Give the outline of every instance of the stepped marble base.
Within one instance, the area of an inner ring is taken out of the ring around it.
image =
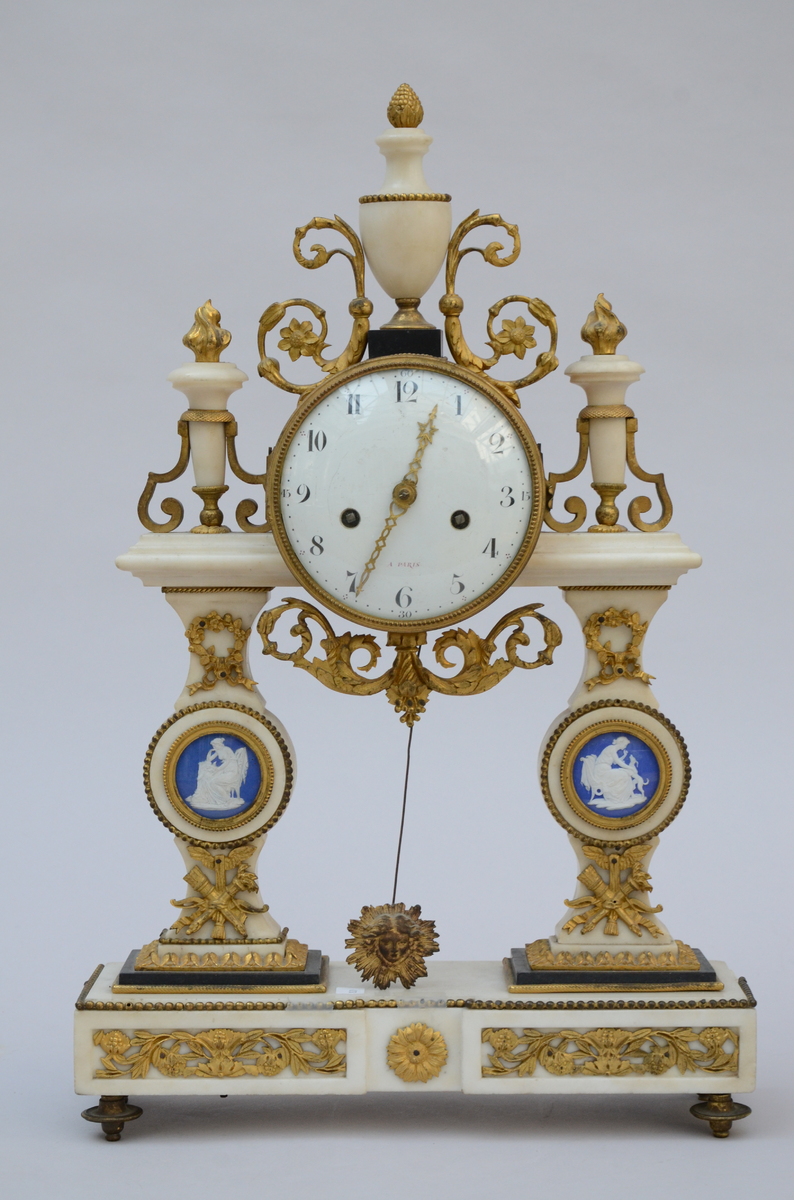
[[[589,990],[602,992],[637,991],[705,990],[722,991],[723,985],[713,966],[698,949],[692,951],[701,966],[699,970],[668,968],[662,970],[648,969],[638,970],[573,968],[569,967],[544,969],[533,968],[528,964],[526,948],[512,948],[510,958],[505,960],[510,980],[509,991],[513,993],[539,991],[581,992]]]
[[[730,1095],[754,1090],[756,1021],[753,993],[722,963],[713,963],[723,991],[679,991],[561,994],[548,991],[537,997],[511,996],[501,962],[430,962],[429,975],[409,991],[396,986],[383,993],[362,983],[351,966],[330,963],[325,994],[259,996],[186,990],[165,996],[113,990],[122,964],[98,968],[78,998],[75,1017],[75,1086],[78,1094],[103,1096],[89,1120],[114,1121],[113,1113],[98,1112],[116,1097],[120,1111],[131,1110],[126,1098],[147,1095],[257,1095],[461,1092],[515,1095],[554,1094],[698,1093],[695,1115],[710,1122],[717,1137],[746,1111]],[[132,1114],[115,1118],[114,1137]]]
[[[184,970],[174,967],[166,969],[135,969],[140,950],[133,950],[119,971],[113,990],[117,993],[148,992],[169,993],[203,991],[275,992],[326,992],[324,978],[327,962],[319,950],[308,950],[304,968],[273,970],[205,968]]]

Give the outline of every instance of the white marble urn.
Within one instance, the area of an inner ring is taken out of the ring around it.
[[[398,313],[388,325],[428,326],[417,310],[419,303],[436,278],[445,260],[451,229],[451,208],[449,196],[431,192],[425,178],[422,160],[433,140],[421,127],[392,127],[375,140],[387,163],[385,179],[380,193],[361,198],[359,222],[361,237],[368,265],[383,290],[398,303]],[[394,123],[394,100],[389,110],[389,118]],[[416,107],[421,121],[421,107],[416,99]]]

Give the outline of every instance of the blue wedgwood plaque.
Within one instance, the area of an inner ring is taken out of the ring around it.
[[[660,769],[655,752],[637,736],[616,731],[598,734],[585,743],[578,755],[573,770],[573,784],[577,795],[583,805],[591,811],[607,818],[623,818],[639,812],[653,800],[659,787]]]
[[[227,733],[221,735],[213,733],[199,736],[185,747],[180,754],[176,765],[175,780],[180,797],[187,806],[199,816],[211,819],[224,819],[242,814],[252,806],[258,795],[262,784],[261,770],[256,754],[240,737]]]

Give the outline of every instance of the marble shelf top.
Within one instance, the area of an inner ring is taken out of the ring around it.
[[[701,565],[701,556],[689,549],[677,534],[666,532],[625,534],[541,532],[535,551],[513,586],[621,585],[669,586],[675,584],[680,575]],[[217,586],[299,587],[277,550],[272,534],[231,533],[210,538],[177,532],[168,534],[145,533],[133,547],[117,558],[115,565],[141,579],[145,586],[206,586],[217,581]]]
[[[252,1002],[257,1009],[320,1010],[382,1007],[397,1008],[478,1008],[598,1010],[657,1009],[744,1009],[756,1006],[751,992],[724,963],[713,961],[723,991],[688,991],[560,992],[508,993],[504,965],[495,961],[475,962],[428,962],[428,975],[408,991],[397,983],[385,992],[362,983],[354,968],[343,963],[329,963],[326,993],[312,994],[222,992],[114,993],[112,987],[122,963],[107,964],[77,1002],[78,1009],[158,1009],[245,1009]]]

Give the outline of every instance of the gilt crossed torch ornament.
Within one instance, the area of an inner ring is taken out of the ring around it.
[[[252,846],[240,846],[226,854],[214,855],[198,846],[190,846],[190,856],[216,873],[214,885],[199,866],[193,867],[183,879],[199,894],[170,902],[175,906],[192,910],[184,913],[170,928],[194,935],[209,921],[213,922],[213,938],[224,939],[226,922],[230,923],[242,938],[246,933],[246,922],[249,915],[266,911],[251,906],[236,897],[239,892],[257,891],[258,883],[255,873],[249,869],[246,860],[250,855]],[[227,872],[232,870],[236,872],[232,880],[226,883]]]
[[[574,915],[562,928],[570,933],[581,923],[583,934],[589,932],[605,921],[605,935],[618,935],[618,920],[623,920],[635,936],[642,936],[642,927],[646,927],[653,937],[662,936],[662,931],[656,923],[650,920],[647,914],[661,911],[663,906],[652,907],[631,896],[632,892],[651,892],[650,877],[639,865],[652,848],[648,845],[631,846],[622,853],[615,851],[607,853],[595,846],[583,846],[583,853],[602,869],[608,871],[608,881],[604,880],[592,863],[577,878],[592,894],[564,902],[568,906],[587,910]],[[625,880],[621,881],[621,874],[626,870],[630,871]]]

